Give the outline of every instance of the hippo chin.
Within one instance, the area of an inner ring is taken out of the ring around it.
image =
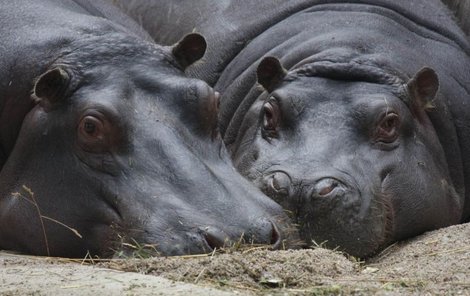
[[[300,226],[301,238],[341,249],[355,256],[365,257],[374,254],[392,242],[430,230],[467,220],[470,216],[470,137],[468,104],[470,100],[470,45],[465,35],[452,18],[449,10],[438,0],[401,1],[385,0],[334,1],[326,0],[258,1],[245,5],[237,1],[199,1],[196,15],[192,1],[121,1],[127,12],[138,18],[155,39],[163,44],[174,41],[187,32],[198,31],[207,37],[209,47],[204,63],[197,63],[187,69],[188,74],[206,81],[221,93],[219,124],[225,142],[240,172],[290,212]]]
[[[5,1],[0,8],[0,33],[3,47],[0,57],[0,165],[0,248],[41,255],[80,257],[87,255],[112,256],[117,252],[130,252],[133,248],[149,250],[151,254],[176,255],[208,252],[240,240],[247,243],[272,244],[276,249],[296,237],[282,208],[258,190],[236,172],[216,128],[216,122],[219,94],[201,80],[184,77],[183,70],[203,56],[206,46],[204,37],[192,33],[173,46],[161,47],[147,41],[149,37],[133,23],[116,9],[102,2],[41,0]]]

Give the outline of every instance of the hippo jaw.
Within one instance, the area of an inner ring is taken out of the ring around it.
[[[441,145],[425,112],[426,100],[431,101],[434,96],[417,100],[416,96],[427,96],[427,91],[434,92],[438,89],[430,85],[437,81],[427,69],[405,84],[352,81],[317,77],[302,77],[271,85],[271,92],[263,94],[246,115],[236,141],[230,148],[234,162],[240,172],[291,213],[296,223],[300,225],[301,238],[308,242],[312,240],[333,248],[338,247],[354,256],[367,257],[394,241],[416,235],[424,231],[457,223],[461,214],[462,197],[457,194],[449,174],[446,160]]]

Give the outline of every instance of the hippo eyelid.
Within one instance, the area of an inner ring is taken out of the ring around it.
[[[402,123],[398,112],[387,109],[386,111],[379,115],[377,120],[373,127],[372,135],[371,136],[373,141],[380,149],[385,150],[391,150],[399,146],[399,142],[398,141],[400,133],[400,128]]]
[[[102,133],[98,133],[103,130],[104,123],[101,119],[94,116],[92,116],[88,115],[88,116],[83,117],[80,127],[83,133],[90,137],[102,137]]]
[[[114,130],[118,130],[121,132],[126,133],[126,131],[130,130],[129,123],[130,125],[129,117],[123,117],[119,111],[114,108],[109,108],[106,106],[97,105],[86,109],[81,112],[81,117],[79,117],[79,121],[77,122],[77,126],[81,121],[81,120],[87,116],[92,116],[97,118],[104,122],[107,122],[111,126],[112,126]]]
[[[95,105],[92,107],[88,107],[81,111],[82,116],[80,117],[82,118],[86,116],[93,116],[101,119],[101,120],[105,119],[111,122],[117,122],[121,120],[121,116],[119,116],[119,112],[113,107],[111,107],[103,105]]]
[[[261,123],[263,138],[268,140],[274,138],[278,137],[278,129],[280,124],[281,118],[281,112],[278,100],[274,96],[270,96],[264,103],[262,107],[261,118]]]

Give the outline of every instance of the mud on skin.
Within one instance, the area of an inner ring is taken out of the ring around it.
[[[158,42],[165,44],[173,42],[186,33],[196,31],[207,37],[209,47],[204,62],[189,67],[187,73],[206,81],[221,93],[219,124],[224,140],[239,171],[290,212],[299,225],[302,239],[341,248],[353,255],[364,257],[376,253],[392,242],[430,230],[468,220],[470,215],[470,160],[468,156],[470,132],[467,127],[470,117],[467,106],[470,98],[470,47],[466,36],[454,21],[450,11],[439,1],[393,1],[389,0],[331,1],[318,0],[264,1],[241,5],[236,1],[199,1],[196,11],[191,1],[148,1],[120,1],[126,11],[137,18]]]
[[[0,34],[3,48],[0,54],[0,146],[1,150],[0,195],[0,248],[32,254],[73,257],[94,256],[113,256],[114,252],[128,252],[123,246],[131,244],[165,255],[203,253],[242,240],[247,243],[271,244],[278,248],[296,238],[283,209],[240,176],[233,167],[216,127],[219,94],[201,80],[185,77],[182,71],[204,55],[206,43],[203,37],[197,34],[188,35],[174,45],[165,47],[155,45],[139,27],[115,8],[101,1],[32,1],[5,1],[0,8]]]

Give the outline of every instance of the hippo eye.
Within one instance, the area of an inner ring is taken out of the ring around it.
[[[96,125],[92,122],[85,122],[84,124],[84,128],[83,128],[86,133],[90,135],[93,135],[91,134],[95,133],[96,129]]]
[[[97,118],[93,116],[85,116],[81,121],[79,126],[80,134],[86,138],[91,139],[101,139],[103,136],[103,125],[102,121]]]
[[[400,123],[399,116],[395,113],[387,113],[380,121],[376,131],[376,142],[390,143],[394,142],[398,136],[398,128]]]
[[[279,106],[277,102],[274,98],[272,98],[263,104],[263,119],[262,124],[264,136],[271,138],[276,136],[279,123],[280,119],[280,110]]]

